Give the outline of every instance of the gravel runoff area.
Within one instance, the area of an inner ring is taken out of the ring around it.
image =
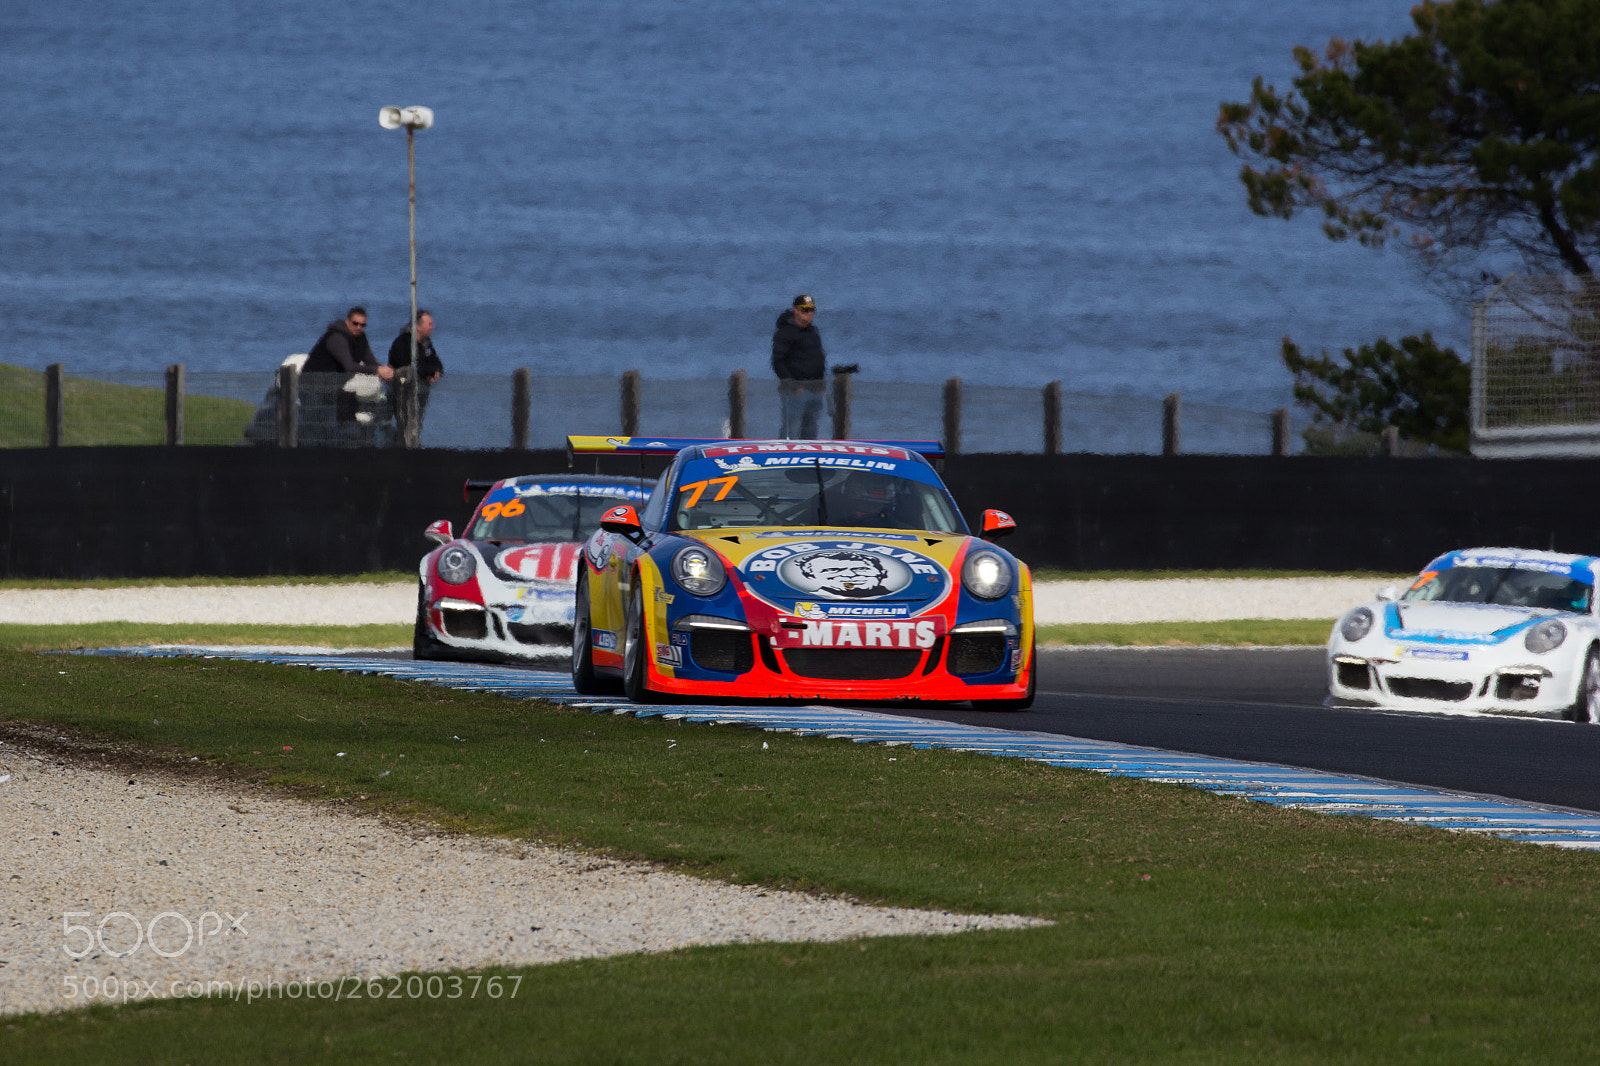
[[[408,832],[367,815],[159,771],[114,772],[13,735],[0,750],[0,1014],[68,1009],[112,1001],[222,994],[245,998],[277,981],[273,995],[335,996],[334,984],[312,993],[305,983],[338,982],[344,996],[396,988],[393,974],[525,965],[575,958],[756,941],[829,941],[872,936],[949,933],[1044,924],[1021,916],[975,916],[863,905],[847,900],[706,881],[652,867],[513,842]]]
[[[0,589],[0,623],[43,624],[77,624],[100,621],[337,625],[409,624],[414,620],[417,596],[415,583],[382,584],[154,587],[102,589]],[[1381,580],[1353,578],[1243,578],[1074,581],[1043,582],[1035,589],[1035,618],[1042,624],[1317,618],[1335,618],[1352,606],[1372,599]]]

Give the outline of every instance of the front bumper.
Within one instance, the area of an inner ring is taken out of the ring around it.
[[[1400,710],[1457,714],[1496,714],[1559,716],[1575,699],[1577,674],[1567,661],[1539,663],[1525,661],[1487,662],[1474,661],[1442,662],[1365,655],[1344,649],[1330,651],[1327,662],[1329,695],[1336,700]]]
[[[957,701],[1025,698],[1033,663],[1018,634],[952,633],[937,638],[931,648],[878,649],[777,647],[770,638],[736,625],[674,629],[671,643],[652,646],[650,689],[672,695],[772,699]]]
[[[426,620],[431,635],[439,644],[474,658],[488,659],[517,658],[543,658],[570,649],[572,626],[570,619],[563,621],[542,617],[530,618],[523,606],[516,604],[495,604],[483,605],[442,596],[431,603],[426,613]]]

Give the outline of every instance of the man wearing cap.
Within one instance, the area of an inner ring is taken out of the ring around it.
[[[778,378],[782,421],[781,437],[785,439],[817,439],[819,418],[824,406],[826,358],[820,335],[814,324],[816,305],[811,295],[802,294],[794,298],[792,306],[778,317],[772,345],[772,366]]]

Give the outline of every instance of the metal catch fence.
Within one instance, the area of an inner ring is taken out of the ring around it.
[[[0,366],[0,447],[174,444],[373,447],[402,446],[396,418],[397,389],[372,377],[322,374],[187,373],[182,366],[151,373],[100,373],[91,378],[68,374],[58,364],[43,372]],[[877,382],[845,374],[832,378],[821,434],[870,439],[936,439],[953,452],[1033,452],[1287,454],[1301,450],[1305,422],[1286,411],[1263,412],[1163,398],[1101,396],[1064,391],[1058,381],[1039,388],[975,385],[956,379],[941,383]],[[618,377],[537,375],[523,369],[511,375],[447,374],[420,394],[422,447],[461,449],[562,448],[568,433],[632,433],[637,435],[762,437],[779,434],[780,416],[776,382],[764,374],[751,380],[742,370],[725,379],[645,379],[635,370]],[[286,387],[293,402],[280,402]]]
[[[1473,454],[1494,457],[1549,455],[1600,454],[1600,283],[1590,276],[1511,276],[1473,309],[1471,422]]]

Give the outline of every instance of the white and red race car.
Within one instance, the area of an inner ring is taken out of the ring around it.
[[[458,538],[447,519],[430,524],[424,534],[438,545],[421,560],[413,652],[417,660],[458,660],[505,661],[568,654],[574,615],[574,585],[583,542],[599,525],[602,514],[619,505],[642,506],[650,491],[638,481],[624,478],[569,474],[524,476],[495,481],[468,480],[462,494],[488,489]]]

